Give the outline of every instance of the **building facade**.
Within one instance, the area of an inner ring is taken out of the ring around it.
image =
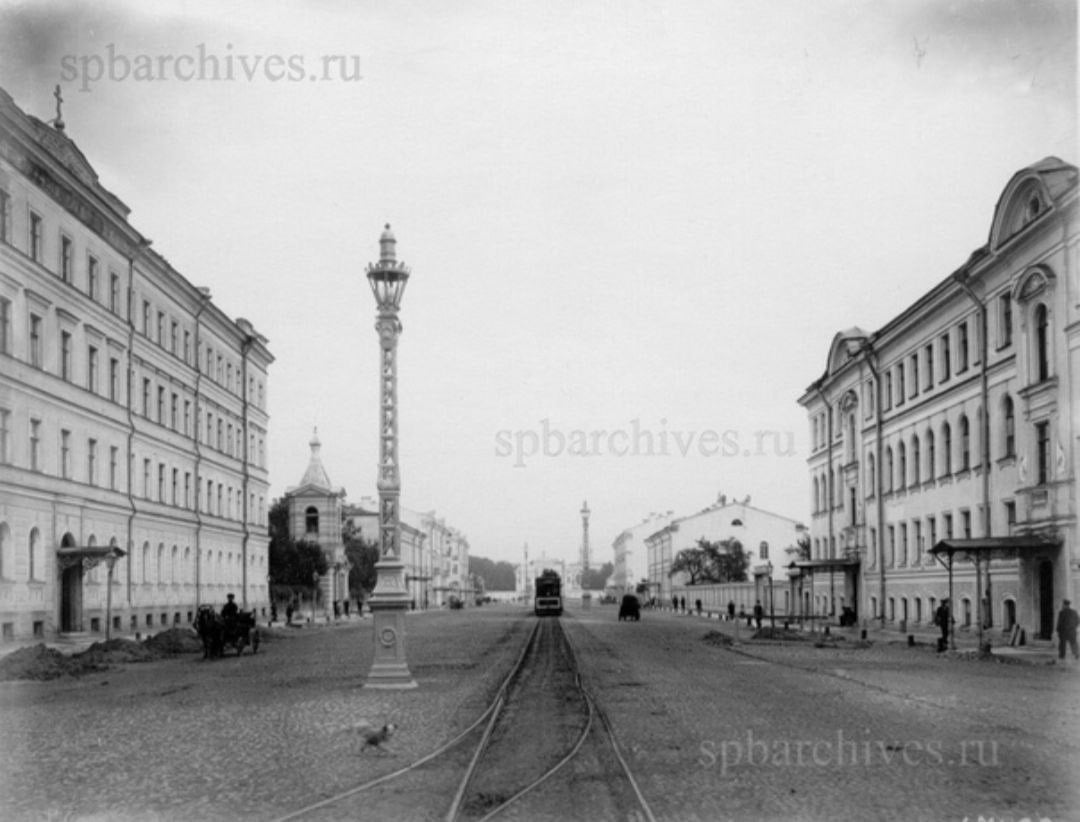
[[[671,519],[667,524],[654,530],[644,538],[648,563],[649,596],[665,605],[675,594],[690,598],[694,588],[703,586],[689,586],[685,573],[671,574],[673,559],[683,550],[697,547],[699,539],[716,542],[734,539],[741,544],[750,561],[749,578],[763,597],[774,597],[776,613],[792,613],[793,607],[787,573],[788,551],[804,537],[805,526],[797,520],[751,506],[748,497],[741,501],[730,500],[721,494],[716,503],[695,514]],[[706,605],[718,605],[706,597]]]
[[[1080,261],[1078,257],[1077,168],[1052,156],[1017,172],[1004,188],[993,214],[988,241],[961,266],[875,333],[853,328],[834,336],[824,372],[799,399],[810,420],[811,556],[796,563],[791,572],[804,584],[803,612],[832,616],[844,604],[855,607],[859,617],[903,626],[932,624],[935,608],[952,590],[952,613],[959,627],[1024,629],[1028,636],[1049,637],[1061,598],[1078,596],[1077,487],[1080,392]]]
[[[641,582],[647,583],[651,576],[658,579],[662,572],[659,566],[660,556],[658,552],[648,552],[644,538],[669,525],[674,513],[669,511],[665,514],[651,514],[639,523],[623,530],[613,541],[613,572],[607,586],[621,593],[633,593]],[[657,565],[650,576],[650,567]]]
[[[169,264],[128,221],[129,208],[100,184],[95,172],[57,119],[51,126],[21,111],[0,89],[0,621],[5,639],[52,636],[61,633],[156,629],[191,622],[200,603],[222,604],[230,591],[247,610],[267,606],[267,371],[273,360],[265,340],[245,319],[230,320],[211,300],[209,289],[195,287]]]

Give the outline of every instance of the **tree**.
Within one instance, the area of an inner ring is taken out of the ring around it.
[[[689,576],[688,585],[708,583],[739,582],[746,581],[749,559],[738,539],[731,538],[716,542],[711,542],[701,537],[696,547],[682,550],[673,560],[669,576],[682,572]]]
[[[598,569],[589,568],[583,572],[581,585],[583,589],[590,590],[603,590],[607,582],[614,570],[614,565],[610,562],[606,562]]]
[[[374,590],[377,580],[377,572],[375,566],[380,556],[378,546],[374,541],[364,539],[350,521],[346,520],[343,525],[343,539],[346,556],[350,564],[349,579],[348,585],[351,598],[364,599]]]
[[[512,564],[502,561],[493,561],[482,557],[469,555],[469,571],[483,580],[485,591],[514,591],[517,587],[517,580],[515,568]]]
[[[282,498],[275,501],[269,510],[269,572],[275,586],[287,586],[294,589],[309,590],[313,583],[313,576],[316,572],[321,576],[327,572],[328,563],[324,553],[317,543],[294,540],[290,534],[288,499]]]
[[[681,550],[673,560],[669,572],[669,577],[679,573],[686,573],[689,577],[688,584],[693,585],[704,582],[714,581],[711,576],[711,560],[707,552],[700,547]]]

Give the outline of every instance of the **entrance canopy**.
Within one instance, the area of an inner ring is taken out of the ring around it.
[[[844,570],[857,567],[861,562],[856,558],[840,557],[836,558],[815,559],[807,560],[799,560],[792,562],[789,568],[796,568],[803,571],[809,570],[813,572],[821,570],[827,571]]]
[[[61,568],[67,568],[81,563],[87,568],[92,568],[102,561],[114,561],[126,555],[125,551],[115,546],[104,545],[98,546],[75,546],[61,547],[57,549],[57,556]]]
[[[1040,549],[1055,548],[1060,545],[1060,541],[1043,535],[1024,535],[1018,536],[959,539],[945,539],[940,541],[930,549],[930,553],[940,558],[944,555],[949,561],[958,560],[971,562],[998,559],[1014,559]]]

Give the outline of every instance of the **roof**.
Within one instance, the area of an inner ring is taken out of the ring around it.
[[[857,566],[861,563],[857,558],[838,557],[838,558],[815,559],[809,560],[797,560],[791,563],[788,567],[793,567],[805,570],[829,570],[844,569]]]
[[[308,466],[300,482],[297,486],[287,489],[288,495],[294,495],[308,491],[324,492],[329,495],[344,495],[344,490],[333,486],[321,461],[320,452],[321,444],[318,438],[316,428],[309,443],[311,450]]]
[[[974,561],[975,558],[986,559],[1012,559],[1022,553],[1049,548],[1055,548],[1061,544],[1059,539],[1040,534],[1031,534],[1002,537],[990,537],[959,539],[944,539],[935,544],[930,550],[930,554],[941,555]]]

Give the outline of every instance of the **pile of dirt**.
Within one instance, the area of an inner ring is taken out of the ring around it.
[[[763,627],[752,635],[751,639],[758,640],[772,640],[801,642],[807,640],[807,635],[803,632],[790,629],[767,627]]]
[[[19,680],[51,680],[70,673],[72,668],[71,658],[66,656],[55,650],[47,648],[43,643],[14,651],[0,659],[0,681]]]
[[[160,656],[166,656],[202,652],[202,643],[198,636],[191,630],[187,628],[173,628],[168,630],[160,632],[149,638],[143,643],[146,649]]]
[[[161,656],[145,645],[128,639],[116,638],[101,642],[94,643],[87,650],[75,655],[73,661],[81,662],[85,669],[101,670],[113,665],[137,662],[150,661]]]
[[[703,641],[710,645],[726,647],[734,644],[734,639],[728,634],[718,631],[713,630],[706,633],[702,638]]]

